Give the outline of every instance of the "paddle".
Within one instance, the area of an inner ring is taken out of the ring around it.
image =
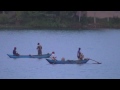
[[[95,60],[91,59],[88,59],[96,62],[98,63],[96,64],[101,64],[101,63]]]

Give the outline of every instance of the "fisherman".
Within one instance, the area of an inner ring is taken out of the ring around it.
[[[56,60],[55,52],[52,52],[51,56],[49,57],[53,60]]]
[[[39,42],[37,47],[38,53],[38,55],[42,55],[42,47]]]
[[[81,48],[78,48],[77,55],[78,60],[83,60],[84,56],[83,53],[80,52]]]
[[[19,52],[18,54],[16,50],[18,48],[14,47],[13,54],[13,55],[18,56],[19,56]]]

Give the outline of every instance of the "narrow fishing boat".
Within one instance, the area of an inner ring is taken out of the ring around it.
[[[48,58],[52,55],[48,53],[49,54],[36,55],[18,55],[18,56],[10,54],[6,54],[11,58]]]
[[[83,64],[88,62],[89,60],[90,59],[78,60],[64,60],[66,61],[62,60],[57,60],[45,59],[51,64]]]

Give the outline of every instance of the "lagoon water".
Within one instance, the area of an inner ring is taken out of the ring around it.
[[[108,29],[104,29],[102,30],[0,30],[0,79],[120,79],[120,30],[118,29],[111,29],[113,30]],[[42,53],[50,53],[53,51],[55,51],[58,60],[65,56],[66,61],[68,59],[76,60],[77,58],[76,54],[79,47],[81,48],[81,52],[83,52],[85,56],[92,59],[102,63],[103,64],[97,64],[96,65],[94,61],[89,61],[85,64],[80,65],[78,64],[49,64],[45,59],[27,58],[20,58],[16,59],[10,58],[6,55],[8,54],[12,54],[13,49],[16,45],[18,51],[21,55],[25,55],[32,54],[30,55],[37,54],[36,46],[37,47],[38,42],[42,45],[43,49]]]

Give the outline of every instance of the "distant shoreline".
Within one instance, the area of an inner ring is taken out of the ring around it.
[[[75,29],[79,30],[83,30],[88,29],[86,30],[93,29],[95,30],[100,29],[104,29],[102,28],[109,29],[120,29],[120,17],[118,17],[118,12],[107,12],[108,13],[103,12],[99,12],[95,11],[91,12],[87,11],[1,11],[0,14],[0,29],[47,29],[61,30],[59,29],[66,30],[75,30]],[[116,17],[114,14],[116,13]],[[111,15],[113,16],[110,16]]]
[[[7,30],[11,29],[16,30],[16,29],[21,30],[27,29],[30,30],[34,30],[32,29],[39,30],[39,29],[42,30],[40,29],[47,30],[89,30],[93,29],[91,30],[105,29],[120,29],[120,27],[96,27],[98,26],[94,27],[88,27],[90,26],[82,27],[38,27],[24,26],[0,26],[0,30],[9,29]]]

